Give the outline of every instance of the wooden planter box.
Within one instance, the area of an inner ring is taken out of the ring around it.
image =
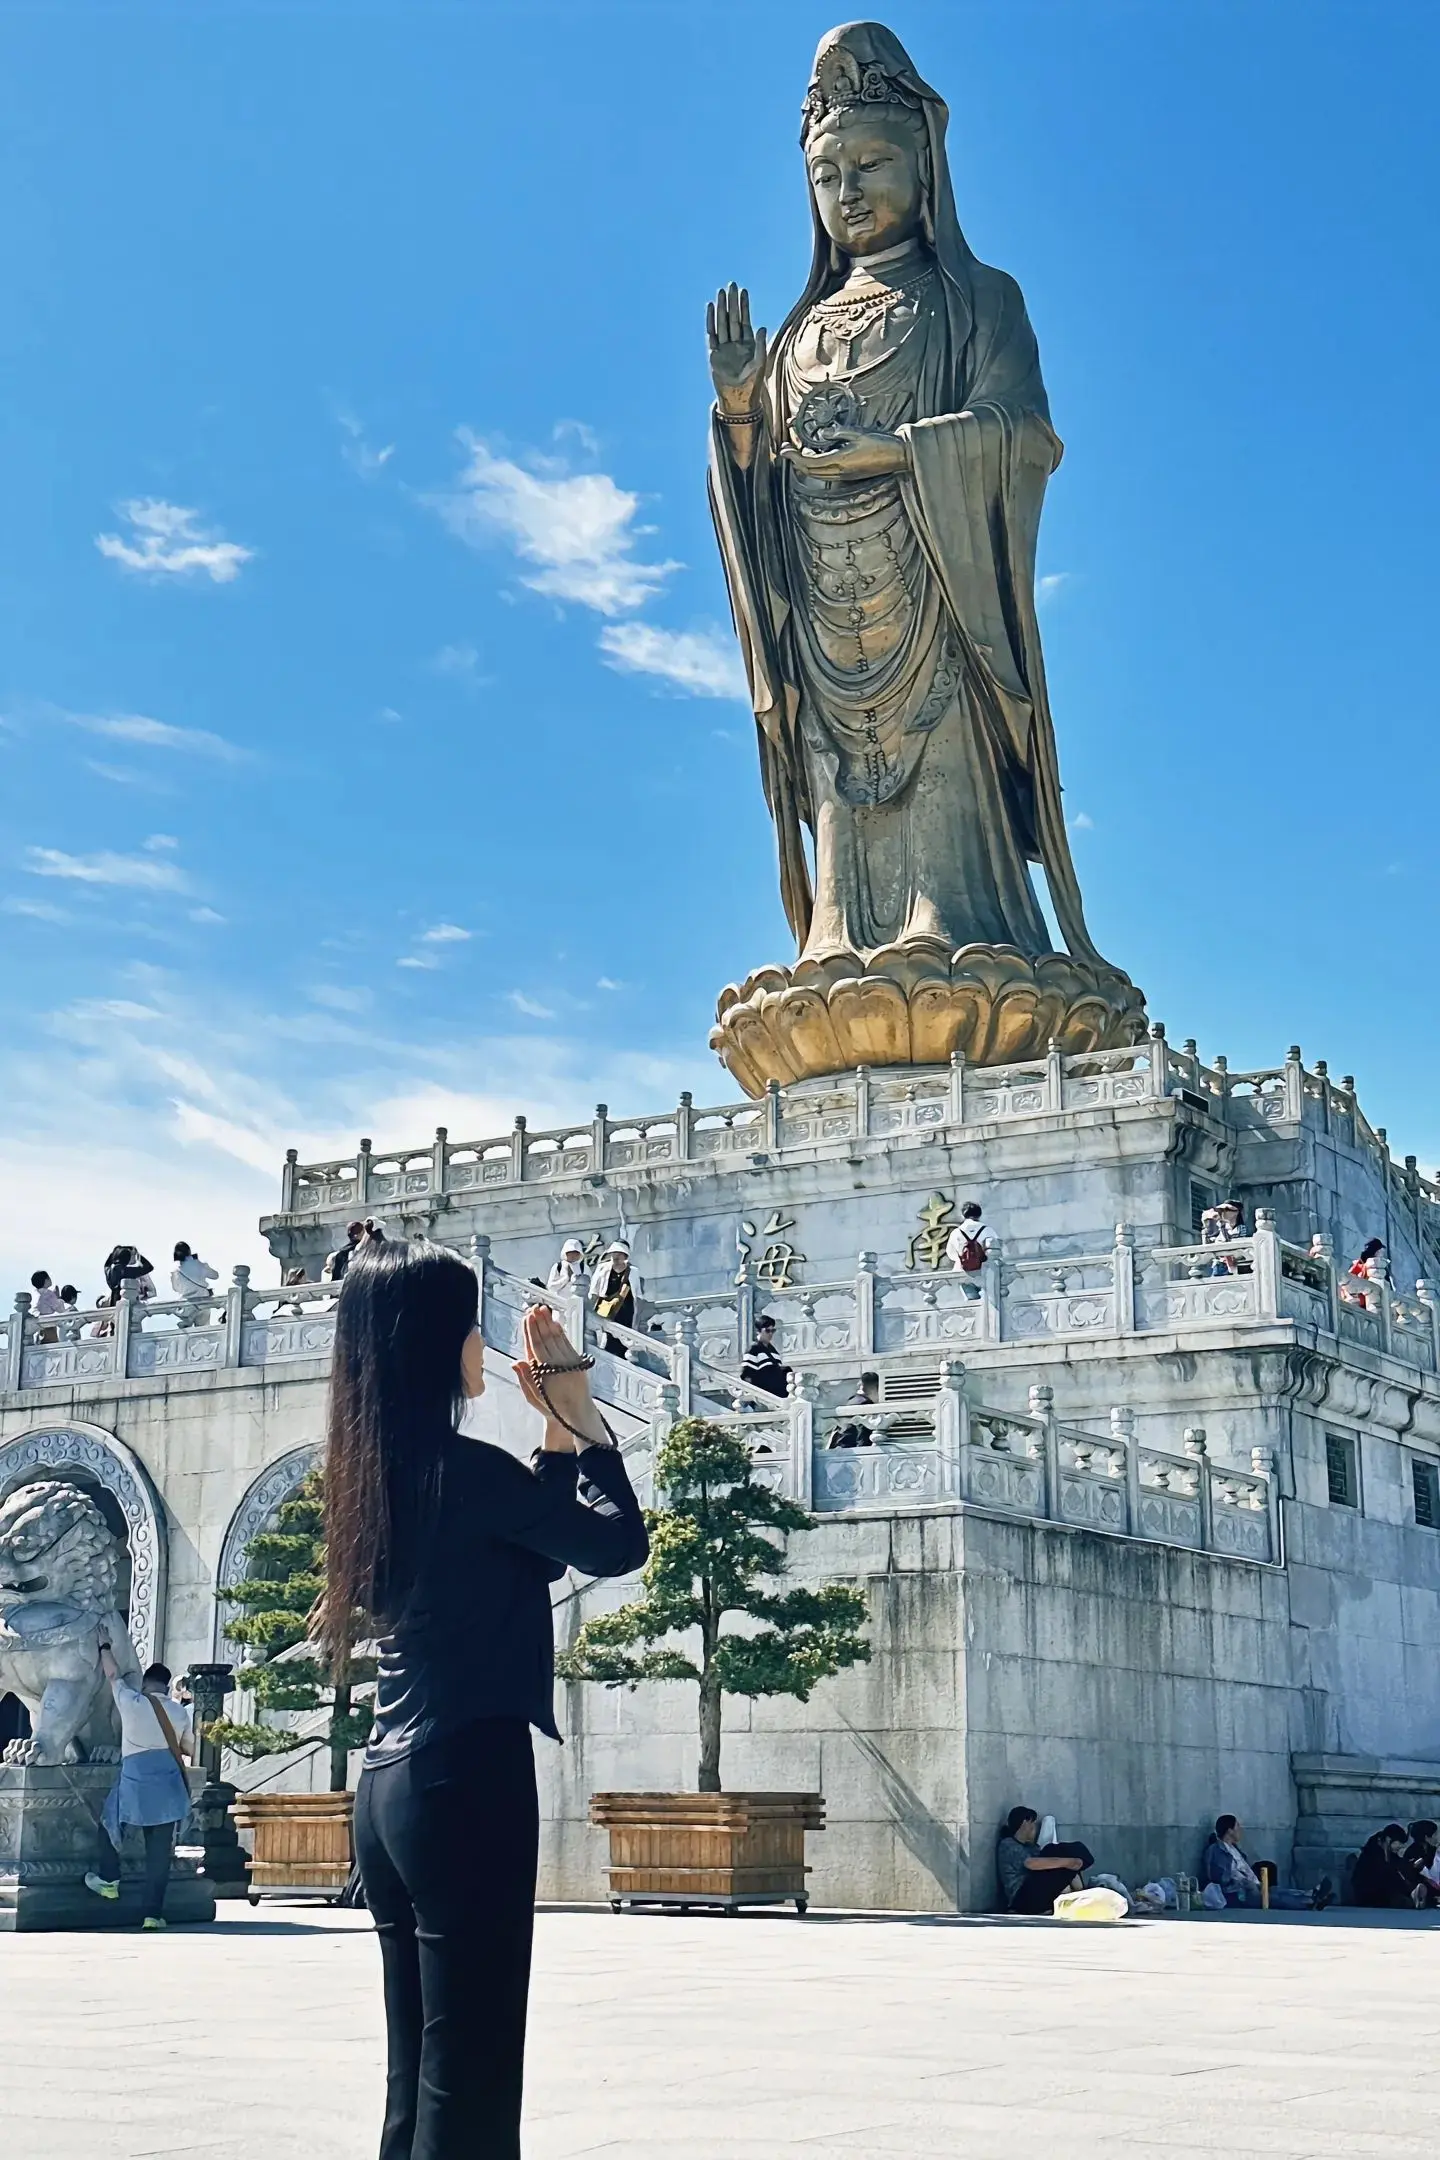
[[[231,1809],[237,1829],[251,1834],[253,1847],[249,1870],[249,1896],[252,1903],[267,1894],[318,1894],[336,1900],[345,1888],[352,1865],[351,1821],[353,1793],[315,1793],[240,1794]]]
[[[805,1832],[824,1829],[824,1797],[811,1793],[669,1793],[615,1792],[592,1795],[589,1819],[609,1830],[609,1894],[612,1911],[641,1904],[730,1911],[746,1906],[793,1902],[801,1915],[807,1909]]]

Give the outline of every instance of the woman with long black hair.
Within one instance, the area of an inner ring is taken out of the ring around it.
[[[530,1726],[558,1740],[553,1708],[553,1640],[549,1586],[571,1565],[592,1576],[628,1574],[645,1563],[648,1536],[620,1456],[591,1398],[586,1365],[543,1305],[525,1315],[525,1358],[514,1367],[524,1397],[544,1418],[543,1444],[530,1465],[456,1430],[463,1405],[485,1386],[476,1274],[456,1254],[421,1240],[366,1246],[347,1269],[337,1307],[325,1477],[326,1583],[318,1625],[330,1658],[342,1668],[358,1623],[382,1630],[374,1723],[355,1802],[356,1853],[381,1947],[388,2037],[388,2092],[380,2160],[517,2160],[538,1836],[538,1811]]]

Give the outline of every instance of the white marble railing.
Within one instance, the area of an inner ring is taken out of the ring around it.
[[[1248,1471],[1212,1463],[1203,1427],[1186,1431],[1183,1455],[1174,1455],[1138,1441],[1129,1409],[1112,1409],[1108,1431],[1100,1435],[1056,1420],[1050,1388],[1031,1388],[1029,1413],[1004,1412],[970,1401],[962,1364],[946,1359],[937,1393],[927,1401],[860,1408],[850,1405],[820,1410],[811,1375],[784,1407],[789,1417],[720,1416],[720,1421],[751,1438],[758,1477],[815,1513],[880,1511],[957,1502],[1032,1521],[1052,1522],[1262,1563],[1279,1563],[1281,1543],[1272,1451],[1255,1448]],[[651,1428],[656,1449],[681,1411],[677,1389],[667,1385]],[[858,1422],[874,1435],[869,1446],[838,1448],[828,1444],[835,1427]]]
[[[1411,1157],[1402,1169],[1391,1161],[1384,1133],[1372,1130],[1359,1109],[1352,1080],[1333,1083],[1323,1063],[1307,1071],[1296,1048],[1279,1067],[1232,1073],[1223,1057],[1205,1065],[1191,1041],[1176,1051],[1158,1028],[1131,1050],[1069,1055],[1054,1049],[1044,1058],[1007,1067],[970,1067],[957,1057],[948,1068],[867,1070],[783,1089],[773,1082],[764,1099],[697,1108],[688,1092],[670,1112],[618,1119],[602,1103],[590,1120],[532,1132],[523,1117],[505,1134],[461,1142],[440,1126],[424,1145],[380,1151],[364,1138],[353,1155],[303,1165],[291,1149],[282,1176],[281,1215],[402,1210],[408,1202],[643,1168],[724,1158],[759,1159],[896,1136],[1178,1097],[1240,1129],[1311,1121],[1382,1158],[1387,1174],[1414,1197],[1440,1205],[1440,1189],[1419,1176]]]
[[[1304,1250],[1279,1239],[1271,1213],[1260,1209],[1254,1235],[1219,1245],[1137,1247],[1129,1225],[1119,1225],[1108,1252],[1009,1259],[997,1241],[979,1278],[954,1271],[881,1274],[874,1253],[862,1253],[851,1279],[764,1291],[764,1307],[777,1320],[777,1345],[787,1362],[820,1375],[910,1353],[958,1354],[970,1346],[1139,1336],[1297,1322],[1440,1376],[1440,1300],[1423,1278],[1407,1296],[1392,1288],[1383,1261],[1363,1283],[1340,1272],[1323,1237]],[[329,1356],[336,1288],[321,1282],[258,1290],[240,1265],[228,1289],[213,1298],[140,1302],[130,1290],[117,1307],[39,1318],[26,1291],[0,1326],[0,1392],[226,1367],[282,1365]],[[573,1329],[622,1340],[613,1404],[650,1419],[663,1381],[674,1382],[687,1406],[692,1399],[760,1413],[770,1400],[737,1375],[760,1298],[752,1267],[737,1285],[707,1296],[655,1302],[661,1333],[641,1334],[596,1321],[582,1300],[556,1301]],[[492,1347],[517,1354],[522,1310],[546,1294],[489,1260],[489,1239],[475,1237],[466,1254],[484,1273],[484,1332]]]

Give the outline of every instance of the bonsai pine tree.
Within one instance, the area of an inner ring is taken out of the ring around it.
[[[700,1744],[698,1790],[719,1792],[723,1695],[758,1697],[785,1693],[806,1701],[817,1682],[871,1656],[861,1632],[867,1615],[864,1593],[840,1584],[778,1590],[774,1585],[786,1568],[785,1537],[814,1526],[804,1510],[755,1481],[750,1450],[743,1440],[719,1425],[692,1418],[677,1422],[659,1450],[654,1477],[665,1504],[647,1514],[652,1546],[641,1599],[586,1621],[556,1664],[563,1678],[633,1687],[646,1680],[698,1681]],[[699,1636],[699,1662],[667,1637]],[[760,1625],[726,1629],[729,1614]]]
[[[316,1469],[281,1507],[274,1522],[246,1546],[247,1575],[226,1594],[244,1615],[228,1623],[228,1634],[245,1645],[252,1655],[236,1676],[235,1687],[250,1691],[259,1711],[307,1712],[329,1705],[331,1714],[324,1734],[330,1749],[330,1791],[346,1790],[349,1750],[363,1744],[371,1722],[368,1708],[355,1706],[354,1690],[375,1676],[375,1661],[346,1655],[338,1671],[312,1653],[282,1656],[307,1642],[309,1615],[324,1582],[323,1474]],[[222,1717],[209,1726],[207,1736],[248,1759],[295,1750],[311,1737],[289,1728],[257,1722],[240,1725]]]

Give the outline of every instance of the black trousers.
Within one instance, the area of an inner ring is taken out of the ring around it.
[[[364,1770],[357,1791],[354,1820],[356,1853],[381,1949],[388,2041],[387,2105],[379,2160],[519,2160],[523,2063],[538,1849],[538,1807],[530,1729],[521,1719],[477,1723],[393,1763]]]
[[[1093,1865],[1093,1855],[1084,1844],[1077,1842],[1072,1844],[1053,1844],[1038,1849],[1033,1857],[1074,1858],[1074,1869],[1027,1870],[1010,1908],[1014,1912],[1034,1915],[1052,1912],[1056,1897],[1071,1888],[1072,1877]]]
[[[142,1905],[142,1918],[163,1918],[163,1906],[171,1868],[177,1822],[143,1826],[145,1858]],[[105,1881],[118,1882],[121,1870],[121,1857],[103,1825],[99,1829],[95,1872]]]

